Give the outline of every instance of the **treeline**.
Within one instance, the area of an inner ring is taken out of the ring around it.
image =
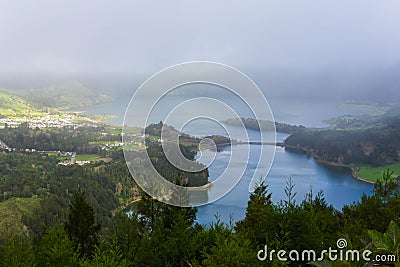
[[[6,143],[9,147],[19,149],[34,149],[44,151],[72,151],[81,154],[99,153],[99,146],[89,143],[95,141],[120,141],[121,139],[120,135],[114,135],[110,133],[107,133],[104,127],[81,127],[74,129],[73,127],[53,128],[49,129],[29,128],[27,123],[22,123],[21,125],[15,128],[7,127],[0,129],[0,139]]]
[[[113,213],[136,198],[140,197],[140,192],[132,176],[147,176],[154,175],[149,167],[139,163],[145,153],[149,153],[150,157],[160,174],[173,183],[177,183],[186,186],[201,186],[208,183],[208,169],[195,173],[181,171],[172,165],[165,156],[159,143],[155,142],[148,142],[147,151],[127,152],[128,161],[132,157],[133,162],[140,161],[135,164],[130,173],[121,150],[102,151],[103,156],[111,157],[113,160],[107,163],[102,161],[96,162],[82,166],[76,165],[65,166],[59,165],[57,157],[43,153],[20,152],[16,151],[10,152],[0,152],[0,202],[15,198],[40,198],[40,206],[30,214],[23,216],[23,223],[28,226],[36,232],[42,231],[41,221],[51,221],[55,218],[66,218],[65,209],[73,192],[80,188],[85,189],[88,197],[91,201],[98,217],[97,218],[103,225],[110,226]],[[183,154],[189,159],[193,160],[195,153],[191,146],[182,146]]]
[[[174,166],[166,156],[163,150],[171,148],[171,156],[178,160],[181,158],[181,154],[185,158],[193,162],[193,164],[202,165],[194,161],[195,157],[198,152],[200,139],[192,137],[186,134],[178,133],[176,129],[170,126],[165,125],[160,121],[159,123],[146,126],[145,133],[151,136],[161,137],[161,131],[164,130],[168,140],[169,135],[175,136],[179,134],[179,151],[174,151],[174,145],[168,144],[168,142],[164,142],[164,145],[157,141],[151,138],[146,139],[146,146],[147,153],[153,165],[159,174],[172,183],[184,186],[202,186],[208,183],[208,169],[198,172],[190,172],[184,171]],[[125,155],[128,161],[140,161],[140,153],[132,153],[126,152]]]
[[[312,254],[305,259],[300,258],[292,260],[279,261],[276,254],[280,250],[291,251],[314,250],[318,258],[322,251],[329,248],[338,249],[337,240],[343,238],[347,240],[347,246],[342,249],[362,251],[366,249],[373,251],[372,259],[377,255],[393,255],[397,257],[396,262],[378,262],[384,266],[395,266],[400,253],[400,241],[399,232],[400,196],[399,185],[390,178],[391,173],[387,172],[381,181],[375,184],[373,196],[363,195],[360,201],[344,207],[340,212],[326,203],[322,192],[314,194],[311,190],[299,204],[295,200],[295,187],[290,179],[286,185],[286,199],[274,205],[266,184],[260,184],[251,195],[247,205],[245,218],[236,224],[227,225],[220,222],[217,217],[215,222],[207,227],[196,223],[196,209],[170,206],[144,195],[135,208],[128,213],[122,212],[112,218],[115,227],[107,228],[96,222],[92,201],[78,188],[70,198],[66,219],[57,221],[38,234],[1,236],[0,241],[0,265],[7,266],[192,266],[303,266],[308,263],[320,266],[364,266],[367,262],[349,259],[330,262],[326,254],[325,261],[316,263]],[[266,244],[269,252],[275,250],[275,257],[259,261],[257,257],[258,252],[264,249]]]
[[[399,125],[388,124],[385,128],[375,128],[360,130],[304,130],[295,132],[285,140],[285,145],[289,148],[299,148],[306,149],[315,156],[324,161],[334,162],[346,164],[355,163],[369,164],[375,166],[381,166],[400,162],[400,144],[399,139],[400,133],[400,129]]]
[[[184,171],[172,165],[168,158],[166,156],[160,143],[149,139],[146,143],[147,144],[146,151],[133,153],[127,152],[125,154],[128,162],[131,161],[137,163],[131,168],[134,172],[138,167],[137,175],[143,175],[143,172],[146,168],[146,166],[141,166],[140,162],[143,157],[141,154],[147,152],[148,155],[152,164],[159,174],[172,183],[184,186],[202,186],[208,183],[208,168],[198,172],[192,172]],[[178,145],[183,157],[202,168],[202,165],[194,160],[194,158],[198,150],[198,145]],[[179,154],[177,155],[171,155],[175,158],[182,158]]]
[[[136,184],[131,176],[124,160],[114,160],[108,163],[100,162],[90,164],[82,166],[76,165],[66,166],[58,165],[59,162],[55,156],[49,156],[42,153],[0,152],[0,202],[5,201],[11,198],[41,198],[40,206],[32,212],[32,215],[23,216],[23,223],[36,232],[43,230],[42,223],[51,221],[55,218],[63,219],[66,216],[65,211],[72,193],[80,188],[84,188],[96,212],[98,220],[104,225],[110,226],[113,211],[137,196],[137,191]]]
[[[276,122],[261,120],[257,120],[253,118],[231,118],[227,120],[222,122],[228,125],[232,125],[241,126],[243,122],[243,124],[246,128],[256,130],[260,130],[260,126],[262,130],[274,130],[274,126],[277,132],[288,133],[293,133],[299,130],[305,129],[305,127],[301,125],[299,126]]]
[[[174,127],[166,125],[161,121],[156,124],[151,124],[145,128],[145,133],[151,136],[161,137],[161,132],[164,131],[163,134],[164,138],[169,139],[168,137],[172,136],[174,137],[178,134],[180,144],[184,145],[188,145],[192,144],[197,146],[190,146],[197,152],[198,148],[197,145],[200,143],[201,139],[196,137],[194,137],[184,133],[178,132]],[[229,138],[219,135],[210,135],[202,137],[204,138],[212,139],[216,146],[223,146],[230,145],[231,142]]]

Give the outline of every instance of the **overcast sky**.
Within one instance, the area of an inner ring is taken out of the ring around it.
[[[307,72],[325,69],[349,68],[391,69],[400,67],[400,0],[377,0],[283,1],[214,1],[148,1],[114,1],[48,0],[0,1],[0,77],[19,74],[73,75],[92,74],[131,74],[150,75],[170,65],[193,60],[209,60],[228,64],[256,76],[260,73],[283,69],[295,69]]]

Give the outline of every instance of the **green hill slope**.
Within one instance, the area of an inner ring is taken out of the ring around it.
[[[23,233],[27,230],[21,221],[22,214],[31,214],[34,208],[38,207],[40,199],[38,198],[12,198],[14,199],[9,199],[5,201],[0,202],[0,236],[7,234],[18,234]]]
[[[27,115],[39,112],[39,109],[24,99],[14,94],[8,90],[2,89],[0,89],[0,118],[5,117],[12,117],[16,116]]]
[[[53,108],[61,109],[65,109],[88,106],[104,102],[111,101],[112,97],[102,94],[98,94],[93,90],[90,89],[78,82],[71,82],[69,83],[65,83],[53,85],[40,89],[18,90],[15,93],[21,97],[29,101],[38,105]]]

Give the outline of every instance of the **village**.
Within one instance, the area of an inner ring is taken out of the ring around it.
[[[75,129],[79,127],[88,126],[96,127],[96,121],[88,117],[84,116],[80,116],[74,113],[63,113],[59,115],[48,114],[44,116],[27,117],[15,118],[0,118],[0,128],[9,127],[17,127],[22,124],[27,123],[29,128],[41,128],[39,129],[48,128],[62,128],[67,126]]]

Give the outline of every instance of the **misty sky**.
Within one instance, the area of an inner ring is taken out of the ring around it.
[[[243,71],[263,85],[269,85],[277,92],[278,88],[294,91],[297,83],[307,92],[307,88],[329,87],[334,79],[342,93],[349,87],[353,89],[369,86],[369,91],[377,90],[382,82],[388,82],[384,86],[391,94],[400,90],[397,75],[400,70],[400,1],[395,0],[319,1],[231,1],[127,1],[88,1],[70,0],[56,1],[48,0],[0,1],[0,86],[10,85],[10,79],[32,75],[43,77],[58,76],[84,80],[85,76],[104,78],[104,77],[133,76],[147,77],[170,65],[193,60],[211,60],[231,65]]]

